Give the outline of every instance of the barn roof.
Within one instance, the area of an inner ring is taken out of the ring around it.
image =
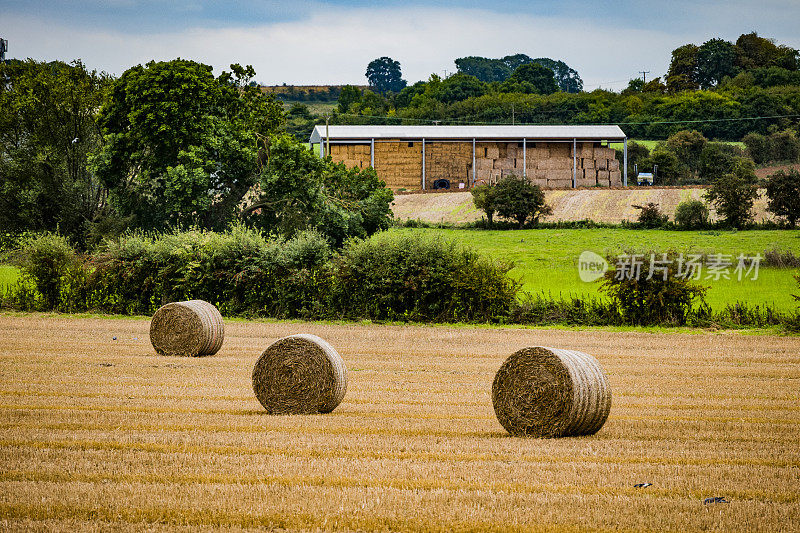
[[[327,127],[331,141],[351,141],[381,139],[450,140],[459,139],[497,140],[501,139],[520,140],[524,138],[534,140],[623,140],[626,136],[619,126],[613,125],[480,125],[449,126],[442,125],[424,126],[381,125],[332,125]],[[326,125],[318,125],[313,130],[310,139],[311,144],[319,143],[326,135]]]

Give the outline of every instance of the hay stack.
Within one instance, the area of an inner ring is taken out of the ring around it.
[[[341,402],[346,392],[347,373],[344,361],[332,346],[317,336],[306,334],[298,334],[279,339],[265,350],[256,362],[252,376],[253,388],[257,398],[264,408],[271,414],[303,414],[326,413],[333,411]]]
[[[603,370],[597,360],[588,354],[576,351],[542,347],[529,347],[512,354],[503,364],[496,374],[492,389],[493,402],[496,415],[502,426],[514,436],[555,437],[589,435],[597,432],[607,420],[611,404],[611,390]]]
[[[214,305],[201,300],[193,300],[166,304],[158,309],[152,317],[150,329],[150,340],[156,352],[162,355],[193,356],[203,356],[215,354],[221,348],[224,338],[224,328],[222,316]]]

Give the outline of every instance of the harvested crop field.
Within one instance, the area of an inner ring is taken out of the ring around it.
[[[677,206],[681,201],[702,199],[705,189],[701,188],[656,188],[634,187],[624,189],[604,189],[600,188],[551,190],[545,190],[546,201],[553,209],[553,214],[541,219],[548,222],[589,220],[605,223],[620,223],[624,220],[636,221],[639,211],[631,206],[652,202],[657,203],[660,209],[672,219]],[[464,223],[479,220],[486,215],[475,209],[470,192],[452,192],[448,193],[421,193],[396,195],[392,212],[398,220],[415,219],[430,222]],[[772,215],[766,211],[765,190],[761,189],[753,209],[755,221],[773,220]],[[717,217],[712,208],[712,220]]]
[[[214,357],[188,358],[157,356],[149,345],[146,319],[67,318],[49,315],[0,315],[2,342],[0,374],[0,421],[3,431],[0,453],[0,523],[4,529],[97,530],[235,529],[490,530],[796,530],[800,521],[800,450],[800,338],[728,333],[668,334],[621,332],[243,322],[226,322],[224,345]],[[587,437],[546,440],[509,437],[495,418],[491,397],[493,375],[510,353],[533,344],[576,349],[595,356],[605,369],[614,395],[609,419],[597,434]],[[349,374],[345,399],[330,415],[268,416],[253,395],[250,378],[256,358],[277,338],[300,332],[315,334],[330,342],[346,361]],[[709,497],[723,497],[731,503],[702,504]]]

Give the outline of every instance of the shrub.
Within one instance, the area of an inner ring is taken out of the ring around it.
[[[496,210],[494,194],[496,189],[488,185],[482,185],[472,188],[471,193],[473,198],[473,202],[476,208],[485,212],[487,218],[488,226],[492,227],[493,220],[493,216]]]
[[[749,155],[755,163],[760,165],[768,162],[772,160],[771,145],[767,136],[756,133],[750,133],[745,135],[742,140],[746,147]]]
[[[689,200],[680,203],[676,209],[674,217],[675,222],[681,229],[692,230],[705,228],[708,224],[709,210],[705,203],[699,200]]]
[[[752,162],[739,161],[735,166],[733,171],[725,174],[714,182],[705,194],[705,199],[714,205],[718,213],[723,217],[725,226],[740,228],[752,221],[752,209],[755,199],[758,195],[755,175]]]
[[[768,199],[768,204],[767,209],[778,217],[786,218],[790,226],[794,227],[798,219],[800,219],[800,173],[795,169],[791,169],[787,172],[781,170],[769,176],[766,181],[766,192]]]
[[[331,309],[344,318],[367,318],[379,320],[450,321],[496,321],[505,318],[515,298],[517,286],[507,275],[509,266],[496,263],[454,242],[431,236],[412,234],[378,234],[369,239],[350,242],[333,261],[332,272],[333,284],[330,302]]]
[[[638,223],[645,228],[657,228],[662,226],[668,222],[668,216],[662,214],[657,203],[650,202],[644,205],[633,205],[631,206],[641,211],[638,216]]]
[[[493,205],[500,217],[516,220],[520,229],[524,227],[526,221],[530,219],[532,225],[536,225],[540,216],[549,214],[553,211],[545,202],[545,196],[539,186],[530,184],[526,179],[510,176],[500,180],[494,188],[492,195]]]
[[[65,237],[51,233],[44,233],[30,236],[22,243],[18,261],[23,273],[23,278],[32,282],[41,297],[43,309],[57,309],[61,301],[62,290],[71,289],[80,282],[83,273],[81,262],[70,244]],[[74,302],[67,307],[78,303]]]
[[[619,256],[624,262],[617,262],[616,267],[607,271],[602,282],[601,290],[607,293],[618,306],[625,323],[635,325],[685,325],[692,311],[696,299],[704,307],[704,295],[707,288],[695,284],[681,275],[679,262],[673,252],[665,254],[642,254]]]

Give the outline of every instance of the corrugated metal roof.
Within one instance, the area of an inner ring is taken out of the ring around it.
[[[405,139],[503,139],[516,139],[569,140],[576,139],[605,140],[622,140],[626,136],[619,126],[613,125],[511,125],[419,126],[382,125],[332,125],[327,128],[331,140]],[[318,125],[313,130],[310,139],[310,143],[318,143],[326,136],[326,126]]]

